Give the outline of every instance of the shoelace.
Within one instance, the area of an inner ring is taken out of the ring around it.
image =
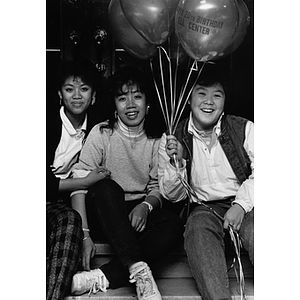
[[[136,282],[137,289],[139,290],[139,294],[142,296],[149,295],[154,295],[155,293],[152,282],[151,278],[150,278],[148,270],[150,268],[143,266],[139,267],[134,273],[130,275],[130,280],[128,281],[132,283]],[[147,273],[145,275],[142,273],[143,271]]]
[[[101,290],[101,291],[106,293],[107,291],[105,279],[103,276],[96,275],[97,280],[94,279],[96,278],[90,279],[89,280],[89,281],[92,280],[92,284],[88,294],[89,298],[91,294],[91,293],[95,294],[99,291]],[[100,285],[99,283],[100,281]]]
[[[135,277],[128,281],[132,283],[135,282],[136,282],[136,286],[139,292],[137,293],[140,295],[143,297],[143,296],[147,296],[154,295],[155,293],[151,279],[150,279],[148,274],[145,275],[141,273],[144,271],[148,273],[146,269],[146,267],[139,272],[134,275],[134,276]]]
[[[98,283],[94,281],[92,284],[88,294],[89,298],[91,294],[91,293],[96,294],[100,289],[99,285]]]
[[[136,275],[146,268],[148,266],[144,265],[141,265],[140,267],[135,270],[134,271],[134,272],[130,274],[129,278],[130,278],[129,282],[132,283],[136,282],[136,278],[135,280]]]

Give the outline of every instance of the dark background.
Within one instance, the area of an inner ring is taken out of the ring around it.
[[[107,9],[109,0],[46,0],[46,69],[47,91],[47,102],[51,101],[55,98],[56,92],[53,84],[60,61],[67,59],[72,59],[78,56],[82,56],[92,61],[98,68],[101,81],[105,82],[106,78],[110,75],[122,65],[127,64],[134,64],[149,70],[149,60],[141,60],[134,57],[121,50],[115,43],[109,31],[107,19]],[[219,67],[229,72],[230,76],[230,85],[232,90],[230,96],[227,112],[232,114],[239,115],[254,121],[254,5],[253,0],[244,0],[249,10],[251,21],[246,35],[242,44],[230,55],[222,59],[216,61]],[[157,98],[151,105],[152,112],[156,117],[155,123],[163,132],[165,126]],[[188,68],[188,64],[180,66],[179,77],[185,75]],[[107,34],[103,40],[99,36],[99,30],[103,29]],[[97,98],[101,116],[101,91]],[[182,115],[185,116],[187,112]]]

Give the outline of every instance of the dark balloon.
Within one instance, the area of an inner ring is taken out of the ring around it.
[[[174,32],[169,39],[169,45],[170,53],[169,55],[172,61],[173,61],[177,64],[181,64],[184,61],[189,58],[189,57],[184,49],[181,44],[177,37],[177,36]]]
[[[125,51],[131,54],[140,59],[148,59],[154,56],[157,52],[157,46],[150,43],[141,36],[134,28],[127,19],[124,14],[120,4],[120,0],[111,0],[108,7],[108,20],[111,34],[118,45],[125,49]]]
[[[239,9],[236,0],[181,0],[178,5],[175,17],[175,31],[177,36],[188,55],[194,59],[201,61],[210,61],[219,59],[230,53],[225,53],[225,51],[233,43],[234,37],[238,27],[239,19]]]
[[[166,41],[169,36],[173,33],[174,29],[174,22],[176,9],[178,4],[179,0],[120,0],[123,11],[127,19],[138,32],[149,42],[153,44],[160,45]]]
[[[233,38],[233,42],[230,46],[228,50],[229,52],[230,53],[234,51],[240,46],[244,39],[247,32],[248,27],[250,23],[250,16],[249,11],[246,5],[243,0],[236,0],[238,5],[239,13],[239,21],[237,29]]]

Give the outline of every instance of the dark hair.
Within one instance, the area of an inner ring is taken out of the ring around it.
[[[228,74],[223,70],[219,68],[215,65],[211,65],[207,64],[208,65],[205,65],[196,83],[202,86],[208,87],[217,84],[219,84],[223,87],[226,97],[228,93],[229,95],[229,74]]]
[[[90,86],[95,90],[97,89],[98,79],[99,79],[99,75],[96,68],[93,63],[88,60],[84,59],[78,59],[80,60],[68,61],[70,60],[62,62],[60,67],[57,79],[57,89],[59,90],[63,85],[66,79],[72,76],[72,77],[76,77],[81,78],[82,81],[86,84]]]
[[[122,94],[122,87],[125,85],[129,86],[136,85],[139,91],[145,94],[146,98],[146,104],[149,105],[151,100],[154,96],[154,93],[152,79],[143,71],[137,67],[130,65],[122,67],[113,75],[108,78],[106,89],[106,113],[108,121],[108,125],[101,126],[100,131],[103,128],[109,128],[112,130],[114,130],[117,119],[115,113],[116,110],[115,99],[118,95]],[[156,137],[156,134],[150,132],[152,128],[151,128],[148,117],[146,115],[144,126],[147,137]]]

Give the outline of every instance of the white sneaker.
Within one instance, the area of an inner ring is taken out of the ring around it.
[[[131,273],[129,282],[130,281],[131,283],[136,282],[137,299],[140,300],[162,300],[161,294],[160,293],[155,282],[150,269],[146,263],[144,262],[138,262],[131,267],[130,272]]]
[[[107,289],[109,285],[109,283],[103,272],[99,269],[95,269],[90,271],[77,272],[73,277],[71,287],[71,294],[74,295],[80,295],[84,293],[89,292],[89,296],[93,291],[93,294],[97,293],[100,289],[103,292],[107,292]]]

